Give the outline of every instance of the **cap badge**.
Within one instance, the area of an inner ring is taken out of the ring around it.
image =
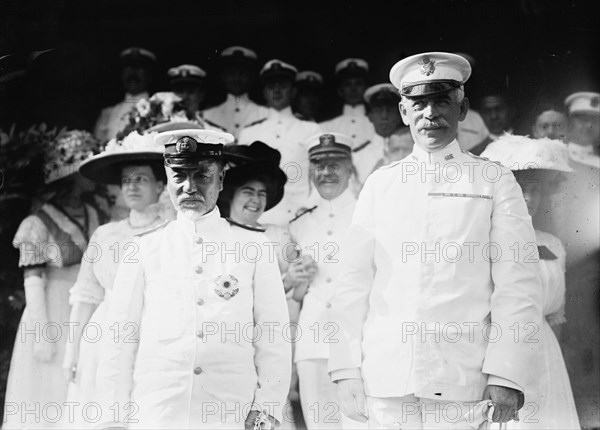
[[[431,60],[428,56],[424,56],[423,59],[418,62],[418,64],[421,68],[420,72],[424,75],[429,76],[435,72],[435,61]]]
[[[335,142],[335,138],[333,135],[329,134],[325,134],[321,136],[320,135],[319,141],[322,146],[326,147],[333,146]]]
[[[187,136],[185,136],[181,138],[176,142],[176,151],[179,152],[196,152],[197,148],[197,141],[191,137]]]
[[[600,97],[599,97],[595,96],[597,97],[592,97],[590,101],[590,106],[596,108],[600,103]]]

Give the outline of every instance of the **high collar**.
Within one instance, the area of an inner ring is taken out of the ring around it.
[[[573,142],[569,142],[567,146],[570,153],[576,153],[579,155],[586,156],[590,156],[595,155],[593,150],[593,146],[591,145],[586,145],[586,146],[578,144]]]
[[[160,215],[159,211],[160,209],[160,203],[155,203],[149,205],[141,211],[131,210],[128,219],[129,223],[133,229],[149,228],[155,221],[159,219]]]
[[[127,93],[125,94],[124,101],[132,103],[136,102],[142,99],[148,99],[149,97],[149,93],[147,92],[142,92],[142,93],[135,95],[134,95]]]
[[[454,140],[444,147],[434,152],[428,152],[419,147],[416,143],[413,147],[411,158],[416,161],[428,164],[445,164],[456,160],[461,152],[458,142],[455,138]]]
[[[361,104],[353,106],[346,104],[343,107],[343,115],[346,116],[365,116],[365,112],[366,112],[364,104]]]
[[[291,106],[289,106],[280,111],[278,111],[272,108],[269,108],[269,117],[275,117],[273,118],[280,117],[294,117],[293,112]]]
[[[344,209],[353,204],[356,200],[352,191],[349,186],[344,192],[334,199],[330,200],[325,199],[320,197],[318,204],[318,208],[325,211],[333,213],[344,211]]]
[[[180,225],[184,226],[184,228],[194,232],[198,232],[213,231],[210,229],[215,229],[221,218],[220,211],[216,205],[215,208],[211,211],[194,220],[191,219],[187,216],[181,211],[177,211],[177,221]]]
[[[247,104],[248,98],[248,94],[244,94],[237,96],[234,95],[228,92],[226,100],[226,103],[231,104],[237,105],[238,104]]]

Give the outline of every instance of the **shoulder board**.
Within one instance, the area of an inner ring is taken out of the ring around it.
[[[267,117],[260,119],[256,121],[250,123],[243,127],[246,128],[247,128],[261,123],[267,120],[269,118]]]
[[[480,160],[491,162],[504,167],[504,165],[498,161],[492,160],[486,157],[483,157],[479,155],[476,155],[472,153],[467,150],[462,150],[460,151],[473,158]]]
[[[134,237],[140,237],[148,234],[162,229],[172,221],[170,220],[168,220],[158,225],[145,231],[135,234]]]
[[[372,141],[368,140],[367,141],[356,147],[351,151],[356,152],[358,152],[368,146],[371,142]]]
[[[225,219],[232,225],[234,225],[247,230],[258,232],[265,232],[266,230],[265,228],[261,227],[254,227],[246,224],[240,223],[237,222],[228,217]]]
[[[300,211],[291,221],[290,219],[290,223],[295,221],[302,217],[303,216],[308,213],[310,213],[315,210],[318,206],[316,205],[311,208],[302,210],[300,210]]]
[[[385,170],[396,166],[402,162],[404,160],[399,160],[390,164],[382,166],[377,169],[377,171],[381,170]],[[372,172],[375,173],[376,171]]]
[[[203,121],[209,125],[213,127],[223,131],[226,132],[226,129],[223,127],[207,119],[203,118]]]

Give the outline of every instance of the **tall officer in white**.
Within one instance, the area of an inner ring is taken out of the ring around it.
[[[178,212],[176,220],[139,235],[134,242],[138,250],[132,261],[121,264],[114,285],[114,294],[107,320],[113,323],[115,339],[105,345],[98,373],[98,386],[103,395],[103,424],[141,428],[224,428],[253,429],[255,417],[266,410],[265,419],[272,424],[282,419],[282,410],[289,389],[291,368],[291,345],[284,337],[282,329],[289,321],[285,297],[277,262],[265,244],[269,241],[263,233],[234,228],[220,216],[216,203],[224,179],[222,147],[234,140],[230,134],[198,129],[184,129],[160,133],[156,138],[157,143],[165,145],[165,161],[169,194]],[[129,401],[135,406],[127,416],[124,411]]]
[[[307,206],[310,193],[308,151],[306,144],[307,139],[321,131],[320,127],[314,122],[300,120],[293,115],[291,104],[296,93],[295,84],[297,70],[294,66],[276,59],[267,62],[260,71],[260,75],[263,85],[263,93],[269,108],[269,117],[250,125],[241,132],[238,140],[240,145],[248,145],[257,140],[264,142],[281,153],[281,161],[280,166],[288,178],[285,188],[284,199],[273,208],[265,212],[258,222],[262,224],[271,224],[286,226],[295,217],[298,210]]]
[[[321,123],[322,130],[329,132],[336,132],[344,134],[352,138],[354,148],[362,145],[370,139],[374,133],[374,127],[367,117],[364,103],[363,96],[368,84],[368,79],[369,65],[364,59],[358,58],[348,58],[339,62],[335,68],[335,73],[338,84],[338,94],[344,103],[342,114],[330,120]]]
[[[257,71],[257,54],[248,48],[240,46],[230,46],[222,51],[220,55],[220,76],[227,93],[225,101],[218,105],[203,111],[202,115],[204,119],[219,125],[237,138],[240,132],[245,126],[268,116],[268,109],[253,102],[249,97],[248,93],[256,77]]]
[[[369,176],[358,200],[348,239],[341,244],[342,275],[338,281],[329,317],[339,325],[338,343],[330,343],[329,371],[337,386],[342,411],[351,418],[369,422],[369,428],[463,428],[470,424],[464,416],[477,402],[488,399],[494,405],[493,421],[506,422],[514,418],[523,401],[522,390],[530,376],[534,376],[539,342],[535,334],[542,321],[542,290],[534,265],[524,260],[529,254],[537,263],[537,250],[533,228],[521,190],[509,169],[461,150],[456,139],[457,123],[465,117],[469,104],[464,95],[463,85],[472,70],[465,59],[453,54],[433,52],[406,57],[391,69],[390,80],[400,91],[403,100],[399,105],[404,122],[410,126],[415,145],[409,157],[378,170]]]
[[[132,47],[124,50],[120,53],[121,69],[121,79],[125,93],[124,100],[115,105],[103,109],[98,118],[94,130],[94,136],[102,142],[106,142],[111,139],[128,124],[128,119],[127,115],[136,105],[138,101],[149,97],[148,88],[152,80],[152,71],[156,62],[156,55],[147,49],[136,47]]]
[[[308,429],[337,429],[341,426],[339,409],[335,392],[335,385],[330,381],[327,371],[327,360],[329,356],[328,342],[332,339],[336,331],[335,325],[329,322],[328,313],[331,298],[334,292],[334,281],[339,275],[338,255],[340,242],[350,225],[357,200],[348,185],[353,171],[351,154],[352,142],[350,138],[341,134],[325,133],[314,136],[309,142],[309,152],[311,179],[320,197],[316,206],[307,210],[290,224],[290,232],[294,241],[298,243],[302,250],[302,255],[310,256],[312,265],[316,267],[316,271],[306,268],[305,273],[310,274],[307,279],[299,278],[295,285],[294,298],[302,303],[299,319],[300,334],[297,338],[294,361],[298,371],[302,409]],[[299,264],[306,264],[305,260]]]

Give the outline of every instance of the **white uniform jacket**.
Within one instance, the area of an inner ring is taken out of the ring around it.
[[[239,144],[248,145],[257,140],[264,142],[281,153],[280,167],[286,173],[288,180],[285,186],[284,197],[277,205],[264,213],[259,220],[262,224],[273,224],[285,226],[296,216],[296,211],[303,207],[309,207],[307,202],[310,192],[308,151],[306,139],[322,131],[319,125],[313,122],[300,120],[293,115],[292,111],[289,107],[281,111],[271,109],[268,118],[242,130],[239,137]]]
[[[256,121],[266,118],[269,114],[269,109],[263,106],[258,105],[251,100],[247,94],[239,96],[235,96],[231,94],[227,94],[226,100],[221,104],[202,111],[202,116],[207,120],[224,127],[226,131],[232,134],[237,138],[241,130],[246,126]]]
[[[177,220],[137,237],[133,243],[137,251],[121,263],[115,282],[108,320],[116,328],[110,331],[115,340],[105,344],[98,373],[98,388],[102,393],[103,419],[138,428],[244,428],[244,421],[250,409],[263,409],[280,421],[291,379],[291,342],[284,338],[284,330],[289,321],[284,291],[274,252],[264,245],[269,241],[264,234],[231,226],[216,209],[194,222],[179,213]],[[129,401],[136,405],[129,415],[123,411]],[[115,417],[115,403],[121,413]]]
[[[117,133],[121,131],[128,123],[128,113],[134,109],[138,101],[142,99],[148,99],[149,93],[145,92],[134,96],[126,93],[125,99],[121,102],[113,106],[102,109],[102,110],[97,120],[94,131],[94,136],[103,143],[115,137]]]
[[[353,192],[348,188],[340,196],[332,200],[320,199],[316,208],[290,223],[290,232],[294,241],[301,247],[302,253],[312,256],[318,267],[318,272],[311,284],[303,300],[299,318],[299,326],[294,361],[309,359],[327,359],[329,355],[329,343],[337,331],[336,325],[331,323],[328,316],[328,311],[331,306],[330,302],[334,292],[334,285],[340,274],[339,253],[340,244],[351,223],[356,201]]]
[[[415,145],[409,157],[378,170],[369,176],[359,197],[350,231],[341,247],[342,270],[330,311],[330,319],[339,324],[338,343],[330,343],[329,369],[333,380],[362,376],[367,395],[378,397],[398,397],[413,393],[417,396],[445,400],[480,400],[487,383],[518,388],[526,386],[528,375],[535,375],[535,361],[539,351],[539,330],[542,319],[542,291],[536,268],[538,257],[535,236],[521,190],[510,170],[498,164],[462,151],[456,140],[440,151],[429,153]]]
[[[365,113],[365,105],[361,104],[356,106],[344,105],[342,115],[321,123],[320,124],[324,132],[335,132],[342,133],[353,139],[354,148],[361,146],[371,139],[375,132],[373,125]]]

